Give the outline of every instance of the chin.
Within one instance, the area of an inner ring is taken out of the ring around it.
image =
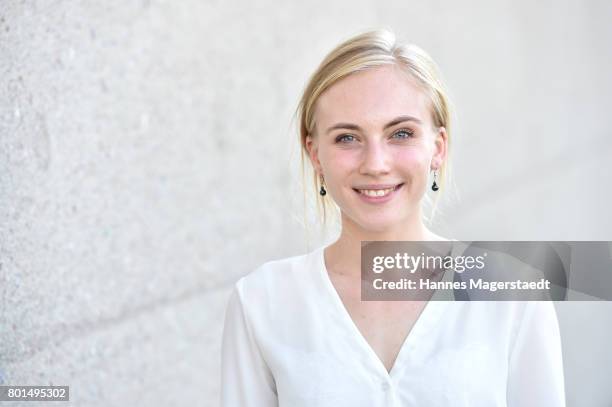
[[[418,211],[418,208],[410,209],[414,203],[403,200],[400,202],[389,202],[385,205],[377,208],[375,207],[364,208],[362,203],[358,203],[352,202],[349,198],[342,203],[346,203],[340,206],[341,213],[354,224],[365,231],[375,233],[382,233],[394,230],[397,230],[398,225],[409,223],[410,218],[414,215],[414,211]]]
[[[401,224],[401,218],[394,216],[363,216],[358,219],[357,223],[360,227],[366,231],[376,233],[382,233],[395,229],[400,222]]]

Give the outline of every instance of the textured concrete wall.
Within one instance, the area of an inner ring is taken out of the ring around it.
[[[436,231],[459,239],[612,240],[610,155],[612,142],[607,116],[612,96],[611,7],[607,1],[518,1],[418,2],[404,1],[274,2],[156,1],[2,1],[0,5],[0,382],[4,384],[71,385],[71,405],[104,406],[133,405],[213,405],[217,404],[220,336],[228,289],[235,280],[265,260],[304,252],[322,240],[315,237],[307,244],[303,227],[297,151],[291,117],[305,80],[331,46],[359,30],[385,25],[429,51],[442,67],[459,112],[454,135],[455,172],[460,199],[447,207]],[[612,359],[609,344],[612,309],[608,304],[563,304],[559,307],[565,347],[569,405],[604,406],[612,401],[607,387]]]

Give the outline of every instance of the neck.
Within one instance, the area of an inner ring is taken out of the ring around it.
[[[437,240],[440,238],[429,231],[422,221],[420,212],[413,217],[405,222],[403,222],[396,227],[385,230],[373,231],[364,229],[342,214],[342,231],[337,241],[325,249],[325,255],[326,265],[329,270],[339,274],[360,278],[361,245],[362,241],[420,241]]]

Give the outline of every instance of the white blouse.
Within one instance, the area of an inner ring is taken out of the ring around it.
[[[564,379],[559,328],[553,303],[545,301],[454,302],[448,301],[429,301],[402,345],[390,373],[355,325],[330,279],[325,266],[322,246],[308,254],[266,263],[237,282],[231,295],[227,309],[222,344],[221,403],[223,407],[312,407],[467,406],[554,407],[565,406]]]

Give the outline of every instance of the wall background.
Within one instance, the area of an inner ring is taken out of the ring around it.
[[[307,244],[301,203],[296,135],[290,119],[307,78],[322,58],[336,43],[364,29],[386,26],[427,50],[439,64],[454,97],[458,115],[454,135],[454,168],[459,195],[440,218],[436,232],[464,240],[612,240],[611,139],[608,116],[612,100],[611,2],[603,1],[411,1],[265,2],[173,1],[1,1],[0,10],[0,384],[70,385],[73,406],[217,404],[220,339],[225,303],[232,283],[264,261],[305,252],[325,239],[314,235]],[[608,303],[563,303],[558,306],[565,353],[568,406],[611,406],[610,388],[612,305]]]

